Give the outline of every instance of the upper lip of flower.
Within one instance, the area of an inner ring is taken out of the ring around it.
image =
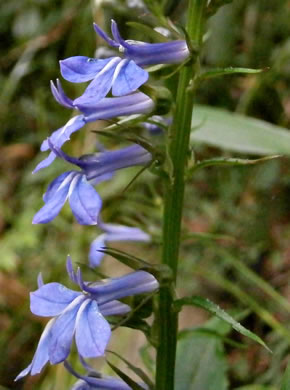
[[[176,40],[159,43],[150,43],[123,39],[118,29],[117,23],[113,20],[111,22],[111,29],[113,37],[113,41],[97,24],[94,24],[94,28],[97,34],[101,36],[108,44],[114,47],[119,47],[119,51],[123,53],[126,58],[134,60],[135,63],[140,66],[146,66],[156,64],[163,64],[179,63],[189,57],[189,51],[185,40]]]

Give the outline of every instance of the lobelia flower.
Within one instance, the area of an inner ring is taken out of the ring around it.
[[[128,40],[124,40],[119,33],[116,22],[112,19],[111,29],[114,40],[110,38],[98,25],[94,24],[94,28],[97,34],[101,37],[111,46],[118,49],[123,55],[123,59],[117,56],[104,59],[96,59],[83,56],[76,56],[60,61],[61,74],[66,80],[76,83],[84,82],[92,80],[86,89],[83,95],[74,100],[74,104],[85,104],[92,101],[96,102],[106,96],[108,92],[112,89],[112,96],[121,96],[133,92],[148,80],[148,72],[143,69],[143,67],[156,64],[173,64],[183,62],[189,55],[189,51],[185,40],[178,40],[162,43],[150,43]]]
[[[45,205],[37,212],[33,219],[33,224],[46,223],[51,221],[57,216],[68,199],[73,214],[79,223],[83,225],[94,225],[98,224],[100,211],[102,206],[102,200],[96,191],[93,186],[105,180],[110,179],[116,170],[139,165],[146,165],[151,161],[152,157],[150,153],[142,147],[136,144],[122,149],[87,155],[77,158],[69,156],[60,149],[52,144],[49,139],[49,146],[55,155],[79,167],[81,171],[72,170],[64,173],[57,177],[48,187],[46,192],[43,197]]]
[[[65,107],[79,110],[82,114],[74,117],[68,121],[66,125],[53,132],[49,138],[43,141],[40,149],[44,152],[50,150],[48,139],[50,139],[52,144],[59,148],[70,139],[71,134],[81,129],[85,124],[99,120],[103,120],[110,119],[115,117],[136,114],[142,114],[151,112],[154,107],[154,102],[146,95],[140,92],[137,92],[130,95],[116,98],[105,98],[98,102],[88,105],[74,105],[73,101],[66,96],[58,79],[56,85],[52,82],[51,85],[52,92],[57,102]],[[54,160],[56,156],[52,150],[48,157],[39,163],[32,173],[34,173],[50,165]]]
[[[31,364],[18,375],[16,380],[20,379],[28,374],[34,375],[41,372],[46,363],[57,364],[64,361],[69,355],[73,339],[75,339],[77,349],[80,356],[86,358],[103,356],[111,334],[110,325],[104,316],[124,315],[130,311],[130,307],[118,300],[125,297],[154,291],[159,287],[157,280],[150,273],[143,271],[136,271],[120,277],[104,280],[94,283],[84,282],[80,270],[74,271],[69,256],[67,262],[67,271],[71,280],[79,285],[81,292],[72,290],[58,283],[43,284],[42,277],[38,279],[39,288],[30,294],[30,308],[32,313],[44,317],[53,317],[47,324],[41,337]]]
[[[150,235],[138,228],[119,225],[118,224],[104,223],[99,219],[98,227],[104,231],[104,233],[98,236],[92,243],[90,247],[89,258],[90,266],[93,267],[99,266],[105,254],[100,251],[109,242],[113,241],[117,242],[122,241],[130,241],[149,242],[151,239]]]
[[[91,390],[95,389],[108,390],[132,390],[123,380],[108,376],[105,376],[97,372],[85,363],[85,367],[88,371],[88,375],[81,375],[76,372],[66,360],[64,363],[64,365],[69,372],[77,378],[79,379],[70,390]],[[139,384],[143,389],[148,389],[147,385],[143,384]]]

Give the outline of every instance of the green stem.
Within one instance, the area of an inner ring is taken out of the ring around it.
[[[166,181],[163,223],[163,244],[162,263],[167,265],[171,268],[174,282],[176,281],[178,261],[183,204],[185,180],[185,169],[187,164],[193,105],[194,89],[193,80],[199,65],[198,55],[195,60],[191,62],[181,70],[178,87],[176,101],[176,108],[173,123],[169,130],[168,139],[168,157],[170,162],[171,170],[170,180]],[[174,377],[176,348],[178,324],[177,315],[172,309],[172,304],[174,297],[172,286],[165,285],[160,287],[159,302],[159,327],[157,355],[156,378],[156,389],[161,390],[174,390]],[[204,18],[204,12],[207,0],[189,0],[187,28],[187,33],[195,48],[199,48],[201,44]]]

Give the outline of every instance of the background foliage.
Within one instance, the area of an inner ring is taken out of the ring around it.
[[[63,163],[54,164],[41,175],[30,175],[40,158],[39,145],[50,132],[65,123],[70,114],[54,102],[49,89],[49,80],[59,77],[58,60],[77,54],[93,56],[98,43],[92,29],[93,20],[101,24],[113,17],[121,24],[124,35],[136,39],[145,39],[141,32],[125,25],[126,21],[152,21],[139,6],[139,1],[106,1],[100,9],[99,2],[43,0],[12,0],[0,3],[1,65],[1,90],[0,211],[1,258],[0,269],[0,356],[5,356],[0,367],[0,389],[38,389],[67,388],[70,380],[61,367],[48,368],[40,378],[30,378],[14,385],[13,380],[17,373],[29,363],[43,326],[43,321],[29,313],[28,291],[36,289],[36,275],[41,271],[46,281],[56,280],[67,284],[64,262],[68,251],[75,262],[86,263],[89,244],[98,232],[95,228],[77,226],[67,207],[52,224],[31,226],[32,217],[42,204],[41,196],[49,182],[64,169]],[[180,329],[192,328],[181,333],[178,354],[186,373],[185,359],[191,364],[189,383],[178,382],[178,389],[219,389],[262,390],[279,389],[286,366],[290,340],[289,320],[290,316],[290,240],[290,174],[288,157],[284,157],[252,166],[210,167],[198,170],[193,179],[189,177],[186,193],[184,223],[185,228],[179,279],[179,295],[197,294],[210,298],[239,318],[247,328],[256,332],[270,347],[274,354],[232,332],[220,320],[210,319],[200,309],[186,308],[181,316]],[[290,125],[289,83],[290,79],[290,0],[237,0],[220,9],[209,23],[202,66],[262,68],[270,67],[269,71],[256,75],[234,75],[208,80],[201,84],[197,96],[198,103],[222,108],[264,120],[286,128]],[[158,239],[162,213],[162,195],[158,177],[146,171],[128,191],[123,190],[136,171],[131,169],[118,174],[114,181],[103,184],[100,191],[105,200],[103,219],[143,227],[155,236],[152,246],[123,244],[116,246],[155,262],[160,253]],[[202,142],[195,147],[195,160],[223,157],[248,157],[245,151],[207,145]],[[88,130],[73,139],[69,151],[76,155],[87,149],[96,137]],[[114,346],[131,356],[137,352],[125,343],[130,339],[125,330],[121,339]],[[178,8],[168,7],[173,21],[182,19],[183,2]],[[122,272],[109,258],[102,269],[105,273]],[[81,87],[63,83],[70,96],[79,96]],[[143,348],[142,362],[150,372],[150,354]],[[166,81],[167,88],[174,90],[177,76]],[[221,127],[229,126],[229,119],[225,118]],[[201,360],[194,359],[202,350],[204,354]],[[290,148],[286,140],[283,146]],[[128,14],[128,3],[132,8]],[[261,134],[260,143],[265,142]],[[90,129],[97,129],[94,123]]]

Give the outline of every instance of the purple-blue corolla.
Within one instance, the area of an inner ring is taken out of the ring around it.
[[[49,138],[44,141],[41,146],[41,151],[44,152],[50,150],[48,139],[56,147],[61,148],[63,144],[69,140],[71,135],[86,125],[87,123],[114,118],[115,117],[136,114],[141,114],[150,113],[154,107],[154,102],[146,95],[140,92],[138,92],[125,96],[114,98],[105,98],[98,102],[84,105],[74,105],[73,101],[66,96],[58,79],[55,86],[52,82],[51,86],[53,94],[58,103],[68,108],[77,109],[83,114],[74,117],[67,122],[66,125],[53,132]],[[34,170],[33,173],[34,173],[50,165],[54,160],[56,156],[54,152],[51,150],[49,156],[40,162]]]
[[[88,371],[88,375],[81,375],[76,372],[66,360],[64,363],[64,365],[69,372],[77,378],[79,379],[70,390],[92,390],[96,389],[105,390],[132,390],[123,380],[119,379],[109,376],[105,376],[95,371],[92,367],[88,366],[81,358],[82,363]],[[148,387],[144,384],[140,384],[141,388],[147,389]]]
[[[138,145],[134,145],[117,150],[103,152],[84,156],[77,158],[69,156],[49,141],[49,147],[55,155],[79,167],[81,171],[72,170],[64,173],[57,177],[49,186],[43,198],[45,204],[36,214],[33,219],[33,224],[46,223],[51,221],[57,216],[67,200],[68,200],[72,211],[78,222],[83,225],[97,225],[102,205],[102,200],[96,191],[93,186],[105,180],[110,179],[116,170],[139,165],[146,165],[151,161],[152,157],[150,153],[142,147]]]
[[[64,78],[68,81],[78,83],[92,80],[82,96],[74,100],[74,104],[85,104],[92,101],[96,102],[106,96],[108,92],[112,89],[113,96],[121,96],[133,92],[148,80],[148,72],[143,69],[143,67],[156,64],[170,64],[179,63],[185,60],[189,56],[189,52],[185,40],[178,40],[162,43],[148,43],[123,39],[118,30],[116,22],[112,20],[111,30],[114,39],[110,38],[98,25],[94,24],[94,28],[97,34],[103,38],[110,46],[117,48],[124,58],[118,57],[112,57],[104,59],[97,59],[80,56],[71,57],[64,60],[60,61],[61,73]]]
[[[150,235],[139,228],[134,227],[130,227],[116,224],[109,223],[105,223],[100,220],[98,224],[98,227],[103,230],[103,233],[96,238],[92,243],[90,248],[89,257],[90,266],[95,267],[99,266],[105,254],[99,250],[106,246],[108,242],[133,241],[145,242],[149,242],[151,239]]]
[[[38,281],[39,288],[30,294],[30,308],[33,314],[45,317],[53,317],[47,324],[41,337],[31,364],[18,375],[16,380],[20,379],[28,374],[34,375],[40,373],[46,363],[57,364],[64,361],[69,355],[73,339],[75,339],[77,349],[80,356],[84,358],[103,356],[111,334],[111,328],[105,316],[124,315],[130,311],[130,307],[118,300],[122,298],[138,294],[153,292],[159,287],[157,280],[150,273],[143,271],[136,271],[120,277],[104,280],[94,283],[84,282],[80,270],[74,271],[70,258],[67,259],[67,271],[71,280],[79,285],[81,292],[72,290],[58,283],[52,283],[44,284],[41,277]]]

